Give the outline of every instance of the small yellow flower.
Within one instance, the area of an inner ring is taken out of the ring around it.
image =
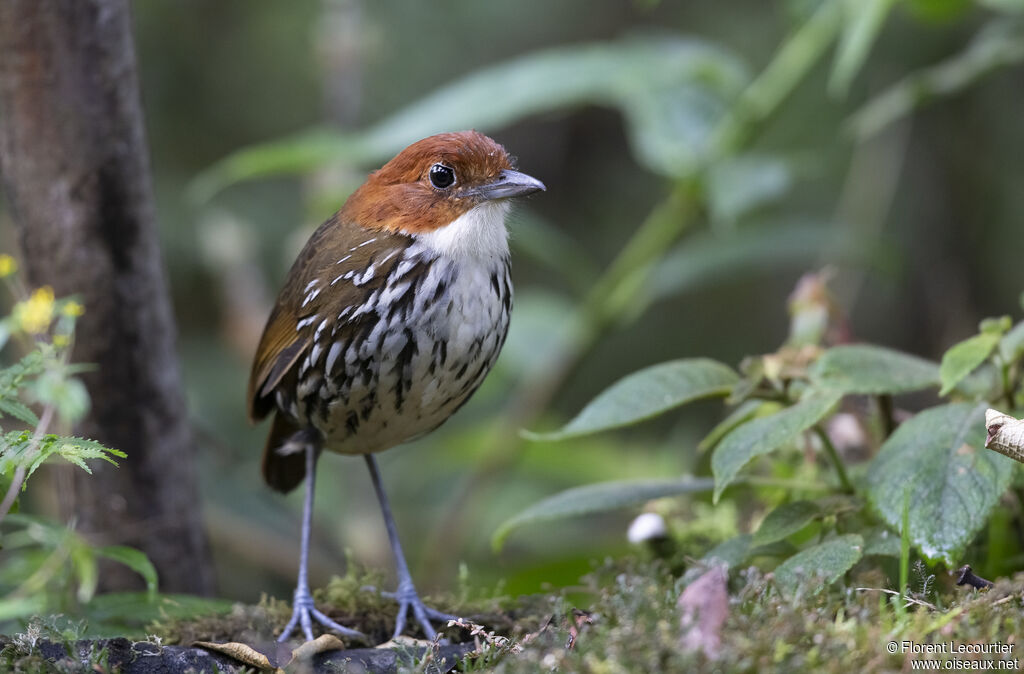
[[[0,254],[0,278],[6,277],[14,274],[17,270],[17,261],[11,256],[7,254]]]
[[[57,334],[53,336],[52,342],[54,346],[59,347],[64,347],[70,345],[70,339],[68,335]]]
[[[83,306],[78,302],[71,300],[65,303],[62,308],[62,313],[67,316],[76,317],[83,315],[85,310]]]
[[[22,329],[31,334],[40,334],[47,330],[53,318],[54,310],[54,294],[52,288],[47,285],[34,291],[28,299],[19,303],[14,307],[13,316]]]

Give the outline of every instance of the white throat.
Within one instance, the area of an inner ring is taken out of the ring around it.
[[[510,204],[507,199],[487,201],[476,206],[446,226],[416,237],[419,243],[436,254],[462,263],[471,262],[482,264],[504,260],[509,254],[508,235],[504,220],[510,209]]]

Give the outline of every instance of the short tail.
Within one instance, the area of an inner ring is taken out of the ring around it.
[[[273,489],[283,493],[287,493],[297,487],[306,476],[304,443],[294,441],[296,436],[302,429],[279,411],[275,416],[264,450],[262,462],[262,473],[265,481]]]

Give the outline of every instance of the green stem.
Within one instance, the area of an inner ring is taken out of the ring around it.
[[[844,465],[837,451],[825,431],[819,426],[815,426],[814,430],[821,441],[826,454],[834,465],[839,481],[844,491],[851,493],[855,491],[853,486],[848,476]]]

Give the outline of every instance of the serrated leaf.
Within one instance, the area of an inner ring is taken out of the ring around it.
[[[935,363],[915,356],[879,346],[860,344],[836,346],[825,351],[811,367],[808,374],[817,387],[839,390],[847,394],[893,394],[910,392],[939,385],[939,368]]]
[[[714,485],[710,478],[684,478],[676,480],[641,480],[619,481],[594,484],[569,489],[542,500],[504,522],[495,532],[492,538],[492,547],[496,550],[500,549],[504,541],[512,531],[528,524],[582,515],[609,511],[642,504],[654,499],[683,494],[711,490]]]
[[[10,398],[0,398],[0,414],[13,417],[23,422],[28,425],[35,427],[39,424],[39,419],[32,410],[18,400]]]
[[[883,445],[869,467],[866,483],[869,501],[885,522],[895,531],[902,531],[903,492],[910,489],[909,533],[911,542],[929,561],[941,561],[952,568],[965,547],[985,524],[991,511],[1010,483],[1014,467],[1013,460],[984,448],[985,437],[984,404],[952,403],[927,409],[899,426]]]
[[[125,565],[142,576],[146,583],[147,589],[151,593],[156,592],[158,584],[158,573],[149,558],[142,551],[126,546],[105,546],[96,549],[96,555],[121,563]]]
[[[862,537],[853,533],[837,537],[803,550],[780,564],[774,571],[774,578],[781,592],[791,597],[806,583],[812,583],[819,590],[842,577],[863,555],[864,543]]]
[[[697,358],[672,361],[642,369],[623,378],[601,393],[562,429],[549,433],[523,433],[530,439],[548,441],[557,440],[594,433],[633,424],[653,417],[692,401],[707,397],[727,395],[739,377],[730,367],[709,359]]]
[[[942,387],[939,394],[944,396],[954,389],[956,385],[985,361],[997,346],[1001,338],[1000,334],[989,332],[983,332],[958,343],[944,353],[939,371]]]
[[[813,391],[799,402],[771,416],[756,419],[740,426],[726,436],[717,446],[712,457],[712,468],[715,480],[714,502],[718,500],[721,494],[735,479],[740,470],[752,459],[795,441],[802,433],[814,425],[830,412],[842,396],[841,392],[828,390],[824,391]]]
[[[801,500],[783,504],[767,515],[753,536],[752,543],[759,546],[775,542],[786,538],[802,529],[813,520],[821,515],[821,508],[812,501]]]

